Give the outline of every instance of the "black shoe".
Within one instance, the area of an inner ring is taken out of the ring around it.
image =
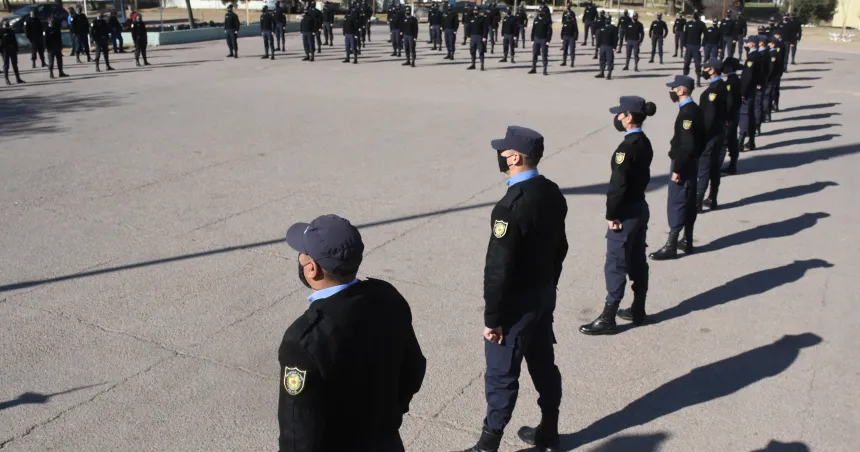
[[[415,63],[414,58],[411,63],[411,67],[415,68],[413,67],[415,67]],[[481,70],[483,70],[483,66],[482,64]]]
[[[55,79],[55,76],[52,70],[49,74],[49,78],[51,79]]]
[[[557,428],[553,431],[549,431],[543,427],[543,420],[541,424],[534,428],[526,426],[520,428],[517,433],[520,440],[529,445],[535,447],[541,452],[559,452],[562,450],[559,446],[559,438]]]
[[[109,71],[114,71],[115,69],[111,66],[107,66],[106,70]]]
[[[548,76],[549,75],[547,70],[548,69],[544,68],[543,73],[544,76]]]
[[[536,74],[536,68],[533,67],[528,73],[529,74]]]
[[[390,54],[391,57],[396,57],[397,55],[398,57],[397,52],[392,52],[394,53]]]
[[[703,206],[708,208],[710,210],[717,210],[719,207],[719,205],[716,198],[712,193],[708,198],[703,201]]]
[[[282,48],[278,47],[274,50],[277,51],[281,51],[281,49]]]
[[[567,65],[566,61],[564,61],[559,65],[562,66],[567,66]]]
[[[746,143],[745,149],[752,151],[756,149],[756,147],[754,139],[751,138],[747,144]]]
[[[594,76],[594,78],[605,78],[604,72],[601,71],[600,73]]]
[[[484,64],[485,63],[481,62],[480,71],[485,71]]]
[[[502,438],[502,434],[497,434],[489,432],[485,429],[483,429],[480,437],[477,443],[472,447],[461,452],[497,452]]]
[[[275,57],[273,52],[271,56],[270,55],[270,60],[275,60]]]
[[[640,72],[639,68],[638,70],[638,66],[637,64],[634,68],[634,72]]]
[[[681,249],[686,254],[693,254],[694,250],[693,241],[687,237],[687,235],[685,232],[685,237],[681,238],[678,242],[678,249]]]
[[[591,335],[598,335],[615,334],[617,331],[615,317],[618,310],[618,305],[612,304],[605,304],[604,309],[600,316],[592,322],[581,326],[579,330],[582,334]]]
[[[594,55],[592,59],[597,59],[599,58],[595,55],[595,57]]]
[[[625,65],[622,70],[624,71],[628,71],[629,69],[630,68],[626,65]]]
[[[310,60],[310,56],[308,55],[307,55],[300,61],[308,61]]]
[[[511,64],[515,64],[515,61],[513,55],[511,58]]]
[[[736,175],[737,173],[737,162],[735,161],[731,161],[727,169],[726,168],[726,173],[730,175]]]
[[[5,79],[6,85],[10,86],[12,85],[11,81],[7,78]]]
[[[36,62],[34,59],[32,62],[32,69],[36,69]]]
[[[673,53],[673,57],[677,57],[678,56],[676,52],[674,55]]]
[[[238,59],[239,55],[238,57],[238,52],[236,52],[233,56],[234,59]]]
[[[315,56],[313,53],[310,57],[310,61],[313,62],[315,61]]]
[[[349,57],[345,58],[347,59],[342,60],[342,63],[350,63],[351,61]]]
[[[82,62],[79,56],[77,58],[76,56],[77,63],[82,64]]]
[[[358,64],[358,62],[357,57],[353,60],[352,64]]]
[[[471,64],[468,68],[467,66],[467,70],[475,70],[476,68],[475,64]]]
[[[611,80],[612,78],[612,71],[608,71],[606,78],[606,80]]]
[[[409,61],[407,58],[406,62],[403,63],[402,66],[407,66],[411,65],[410,59]]]
[[[676,232],[670,232],[666,244],[659,250],[648,255],[650,259],[659,261],[673,259],[677,258],[678,240],[679,234]]]
[[[644,303],[638,305],[635,300],[633,304],[630,309],[620,309],[617,313],[617,317],[630,322],[637,326],[641,326],[645,323],[646,317],[644,307]]]
[[[136,61],[136,67],[140,67],[142,66],[139,61]]]
[[[232,53],[231,53],[227,55],[226,58],[231,58],[235,55]],[[80,63],[80,59],[78,59],[79,64]]]
[[[268,59],[269,57],[267,53],[266,55],[262,56],[261,59]]]
[[[501,63],[507,63],[508,59],[507,61],[507,58],[504,58],[498,61]]]
[[[654,60],[652,59],[648,61],[650,62],[648,63],[653,64],[654,62]]]
[[[144,66],[150,66],[151,64],[146,61],[144,61]]]
[[[69,75],[63,72],[60,72],[59,75],[60,79],[61,78],[69,77]]]

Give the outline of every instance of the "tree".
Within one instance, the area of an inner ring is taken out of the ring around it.
[[[195,29],[196,25],[194,21],[192,8],[191,5],[190,0],[185,0],[187,11],[189,24],[191,29]]]
[[[835,13],[837,5],[837,0],[799,0],[794,0],[792,11],[800,23],[808,23],[831,22]],[[853,0],[838,0],[843,3],[842,6],[846,18],[848,14],[847,8]],[[786,4],[784,10],[788,10]]]

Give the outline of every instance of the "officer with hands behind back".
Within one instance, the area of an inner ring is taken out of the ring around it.
[[[398,431],[414,395],[420,390],[427,365],[413,329],[410,305],[390,283],[376,279],[356,280],[364,248],[360,232],[345,219],[334,215],[324,215],[310,222],[293,224],[287,232],[286,241],[298,254],[298,279],[313,292],[308,298],[308,308],[286,331],[279,349],[279,400],[280,452],[318,452],[341,451],[370,452],[404,452],[404,447]]]

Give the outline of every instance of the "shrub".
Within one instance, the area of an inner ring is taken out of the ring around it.
[[[797,19],[802,23],[808,23],[817,24],[823,22],[831,22],[838,4],[838,0],[794,0],[794,5],[793,12]],[[787,4],[783,7],[783,12],[787,12]]]

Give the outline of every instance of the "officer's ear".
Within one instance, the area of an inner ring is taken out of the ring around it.
[[[325,277],[324,271],[322,268],[315,260],[311,259],[308,265],[306,266],[307,270],[307,280],[320,281]]]

